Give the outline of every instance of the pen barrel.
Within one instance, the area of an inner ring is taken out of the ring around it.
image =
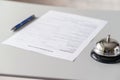
[[[33,15],[29,17],[20,23],[16,25],[16,26],[11,29],[12,30],[16,31],[17,30],[19,29],[30,22],[35,19],[35,16]]]

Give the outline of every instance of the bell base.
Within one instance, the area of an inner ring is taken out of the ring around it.
[[[96,54],[93,50],[91,53],[91,57],[95,60],[103,63],[113,64],[114,63],[119,63],[120,61],[120,55],[112,57],[108,57]]]

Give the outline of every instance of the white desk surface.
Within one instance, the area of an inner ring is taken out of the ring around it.
[[[116,64],[105,64],[94,61],[90,56],[90,52],[92,48],[93,48],[96,42],[107,35],[108,33],[112,34],[112,37],[116,39],[120,42],[120,12],[118,11],[85,11],[68,8],[56,7],[47,6],[31,4],[22,3],[6,1],[0,1],[0,43],[9,37],[14,34],[14,33],[10,31],[11,28],[25,18],[32,14],[35,14],[38,18],[49,10],[54,10],[61,11],[78,14],[91,17],[107,20],[109,22],[108,23],[104,29],[97,35],[85,49],[81,52],[79,56],[76,60],[75,62],[72,62],[60,59],[55,58],[40,54],[28,51],[23,50],[21,49],[8,46],[0,44],[0,74],[12,75],[25,76],[39,78],[45,78],[43,77],[50,78],[70,79],[75,80],[75,79],[82,80],[120,80],[120,63]]]

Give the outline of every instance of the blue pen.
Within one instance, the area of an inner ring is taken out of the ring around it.
[[[23,27],[24,25],[30,22],[35,19],[35,15],[33,15],[29,17],[18,24],[11,29],[11,30],[16,31]]]

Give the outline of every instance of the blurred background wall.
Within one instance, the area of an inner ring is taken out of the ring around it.
[[[120,0],[15,0],[13,1],[18,1],[32,3],[42,4],[49,5],[60,6],[69,7],[81,9],[90,10],[120,10]]]

